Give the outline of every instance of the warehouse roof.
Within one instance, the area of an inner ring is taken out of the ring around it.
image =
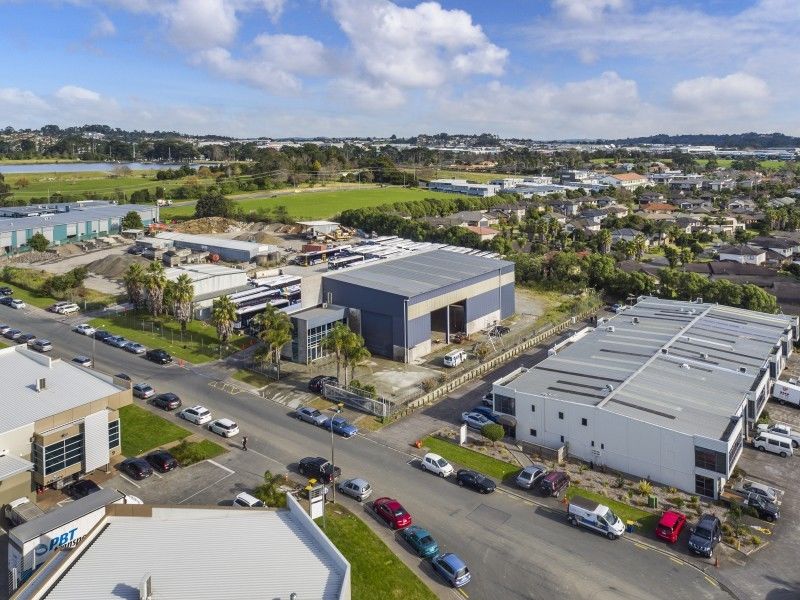
[[[174,242],[178,242],[195,244],[211,248],[215,247],[240,250],[249,252],[254,255],[270,252],[271,246],[265,244],[261,244],[239,240],[215,237],[205,235],[187,234],[176,232],[160,232],[156,234],[156,238],[171,240]]]
[[[219,276],[234,275],[242,275],[246,277],[246,272],[243,270],[216,264],[202,264],[192,264],[182,265],[165,269],[165,274],[168,280],[173,281],[183,274],[188,275],[194,282]]]
[[[303,516],[287,510],[259,509],[238,510],[234,508],[144,507],[139,516],[123,516],[116,511],[106,518],[104,527],[91,543],[64,556],[72,564],[60,578],[55,576],[43,586],[49,600],[82,600],[86,598],[108,598],[139,600],[141,583],[149,576],[154,597],[160,600],[242,598],[288,599],[295,593],[298,599],[337,600],[350,597],[348,567],[322,534],[313,535],[309,526],[301,522]]]
[[[612,318],[578,341],[549,357],[506,385],[520,392],[553,397],[574,403],[597,406],[605,410],[682,432],[719,438],[742,403],[787,327],[796,326],[797,318],[784,315],[772,315],[711,304],[644,298],[635,305]]]
[[[143,205],[122,204],[124,205],[79,206],[71,207],[69,211],[55,213],[42,216],[30,216],[14,218],[0,218],[0,232],[15,231],[26,229],[39,229],[58,225],[80,223],[95,220],[113,218],[123,218],[130,210],[145,214],[153,212],[156,207]]]
[[[31,462],[22,458],[11,455],[0,455],[0,482],[13,476],[28,471],[33,470],[34,466]]]
[[[355,265],[341,272],[323,276],[323,280],[328,279],[388,292],[410,298],[479,276],[496,272],[513,264],[508,261],[442,250],[433,250],[393,259],[389,259],[363,266]]]
[[[19,345],[0,350],[0,379],[3,383],[3,392],[0,396],[0,434],[56,414],[120,392],[122,388],[111,383],[111,378],[96,372],[83,369],[77,365],[37,353]],[[44,378],[46,387],[40,391],[36,391],[37,380]]]

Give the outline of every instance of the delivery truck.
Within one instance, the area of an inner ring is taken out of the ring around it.
[[[27,497],[22,497],[12,501],[4,507],[4,516],[12,527],[25,523],[45,514],[40,508]]]
[[[781,405],[788,404],[798,407],[800,407],[800,386],[795,382],[787,382],[778,380],[774,384],[772,390],[772,397],[778,401]]]

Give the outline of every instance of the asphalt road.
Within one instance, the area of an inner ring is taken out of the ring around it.
[[[613,542],[586,530],[568,527],[562,510],[542,507],[502,491],[484,497],[419,470],[413,463],[414,455],[359,435],[351,440],[336,439],[336,462],[346,476],[367,477],[379,495],[396,496],[412,514],[416,522],[430,529],[444,549],[457,552],[469,565],[474,578],[464,591],[471,598],[533,599],[558,597],[575,598],[676,598],[711,599],[729,596],[712,579],[690,566],[625,538]],[[249,393],[232,395],[212,386],[211,369],[198,368],[162,367],[120,350],[97,342],[95,350],[97,368],[112,374],[124,371],[136,381],[148,381],[159,391],[173,391],[181,396],[185,405],[197,402],[209,407],[216,417],[228,416],[236,420],[249,441],[248,462],[255,455],[263,458],[263,469],[277,470],[282,464],[293,471],[296,460],[307,455],[330,455],[330,438],[328,432],[291,418],[285,407]],[[53,354],[68,359],[77,354],[92,355],[92,340],[70,331],[70,326],[31,308],[20,312],[0,306],[0,321],[51,340],[55,347]],[[356,511],[358,503],[346,501]]]

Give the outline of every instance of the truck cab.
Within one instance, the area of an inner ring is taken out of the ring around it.
[[[624,533],[625,527],[624,523],[606,506],[580,496],[576,496],[570,499],[567,518],[569,523],[575,526],[582,526],[596,531],[603,534],[611,540],[617,539]]]

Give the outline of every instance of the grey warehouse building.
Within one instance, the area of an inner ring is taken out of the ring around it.
[[[322,297],[325,302],[348,307],[348,325],[364,337],[367,348],[374,354],[408,362],[430,353],[433,335],[448,344],[451,335],[460,332],[472,334],[515,313],[514,285],[514,263],[507,261],[438,249],[353,268],[322,277]]]
[[[260,257],[266,257],[271,253],[275,252],[275,246],[244,241],[210,236],[180,233],[176,232],[161,232],[156,235],[157,239],[170,241],[173,247],[178,249],[185,248],[197,252],[206,252],[219,255],[222,260],[230,262],[250,262]]]

